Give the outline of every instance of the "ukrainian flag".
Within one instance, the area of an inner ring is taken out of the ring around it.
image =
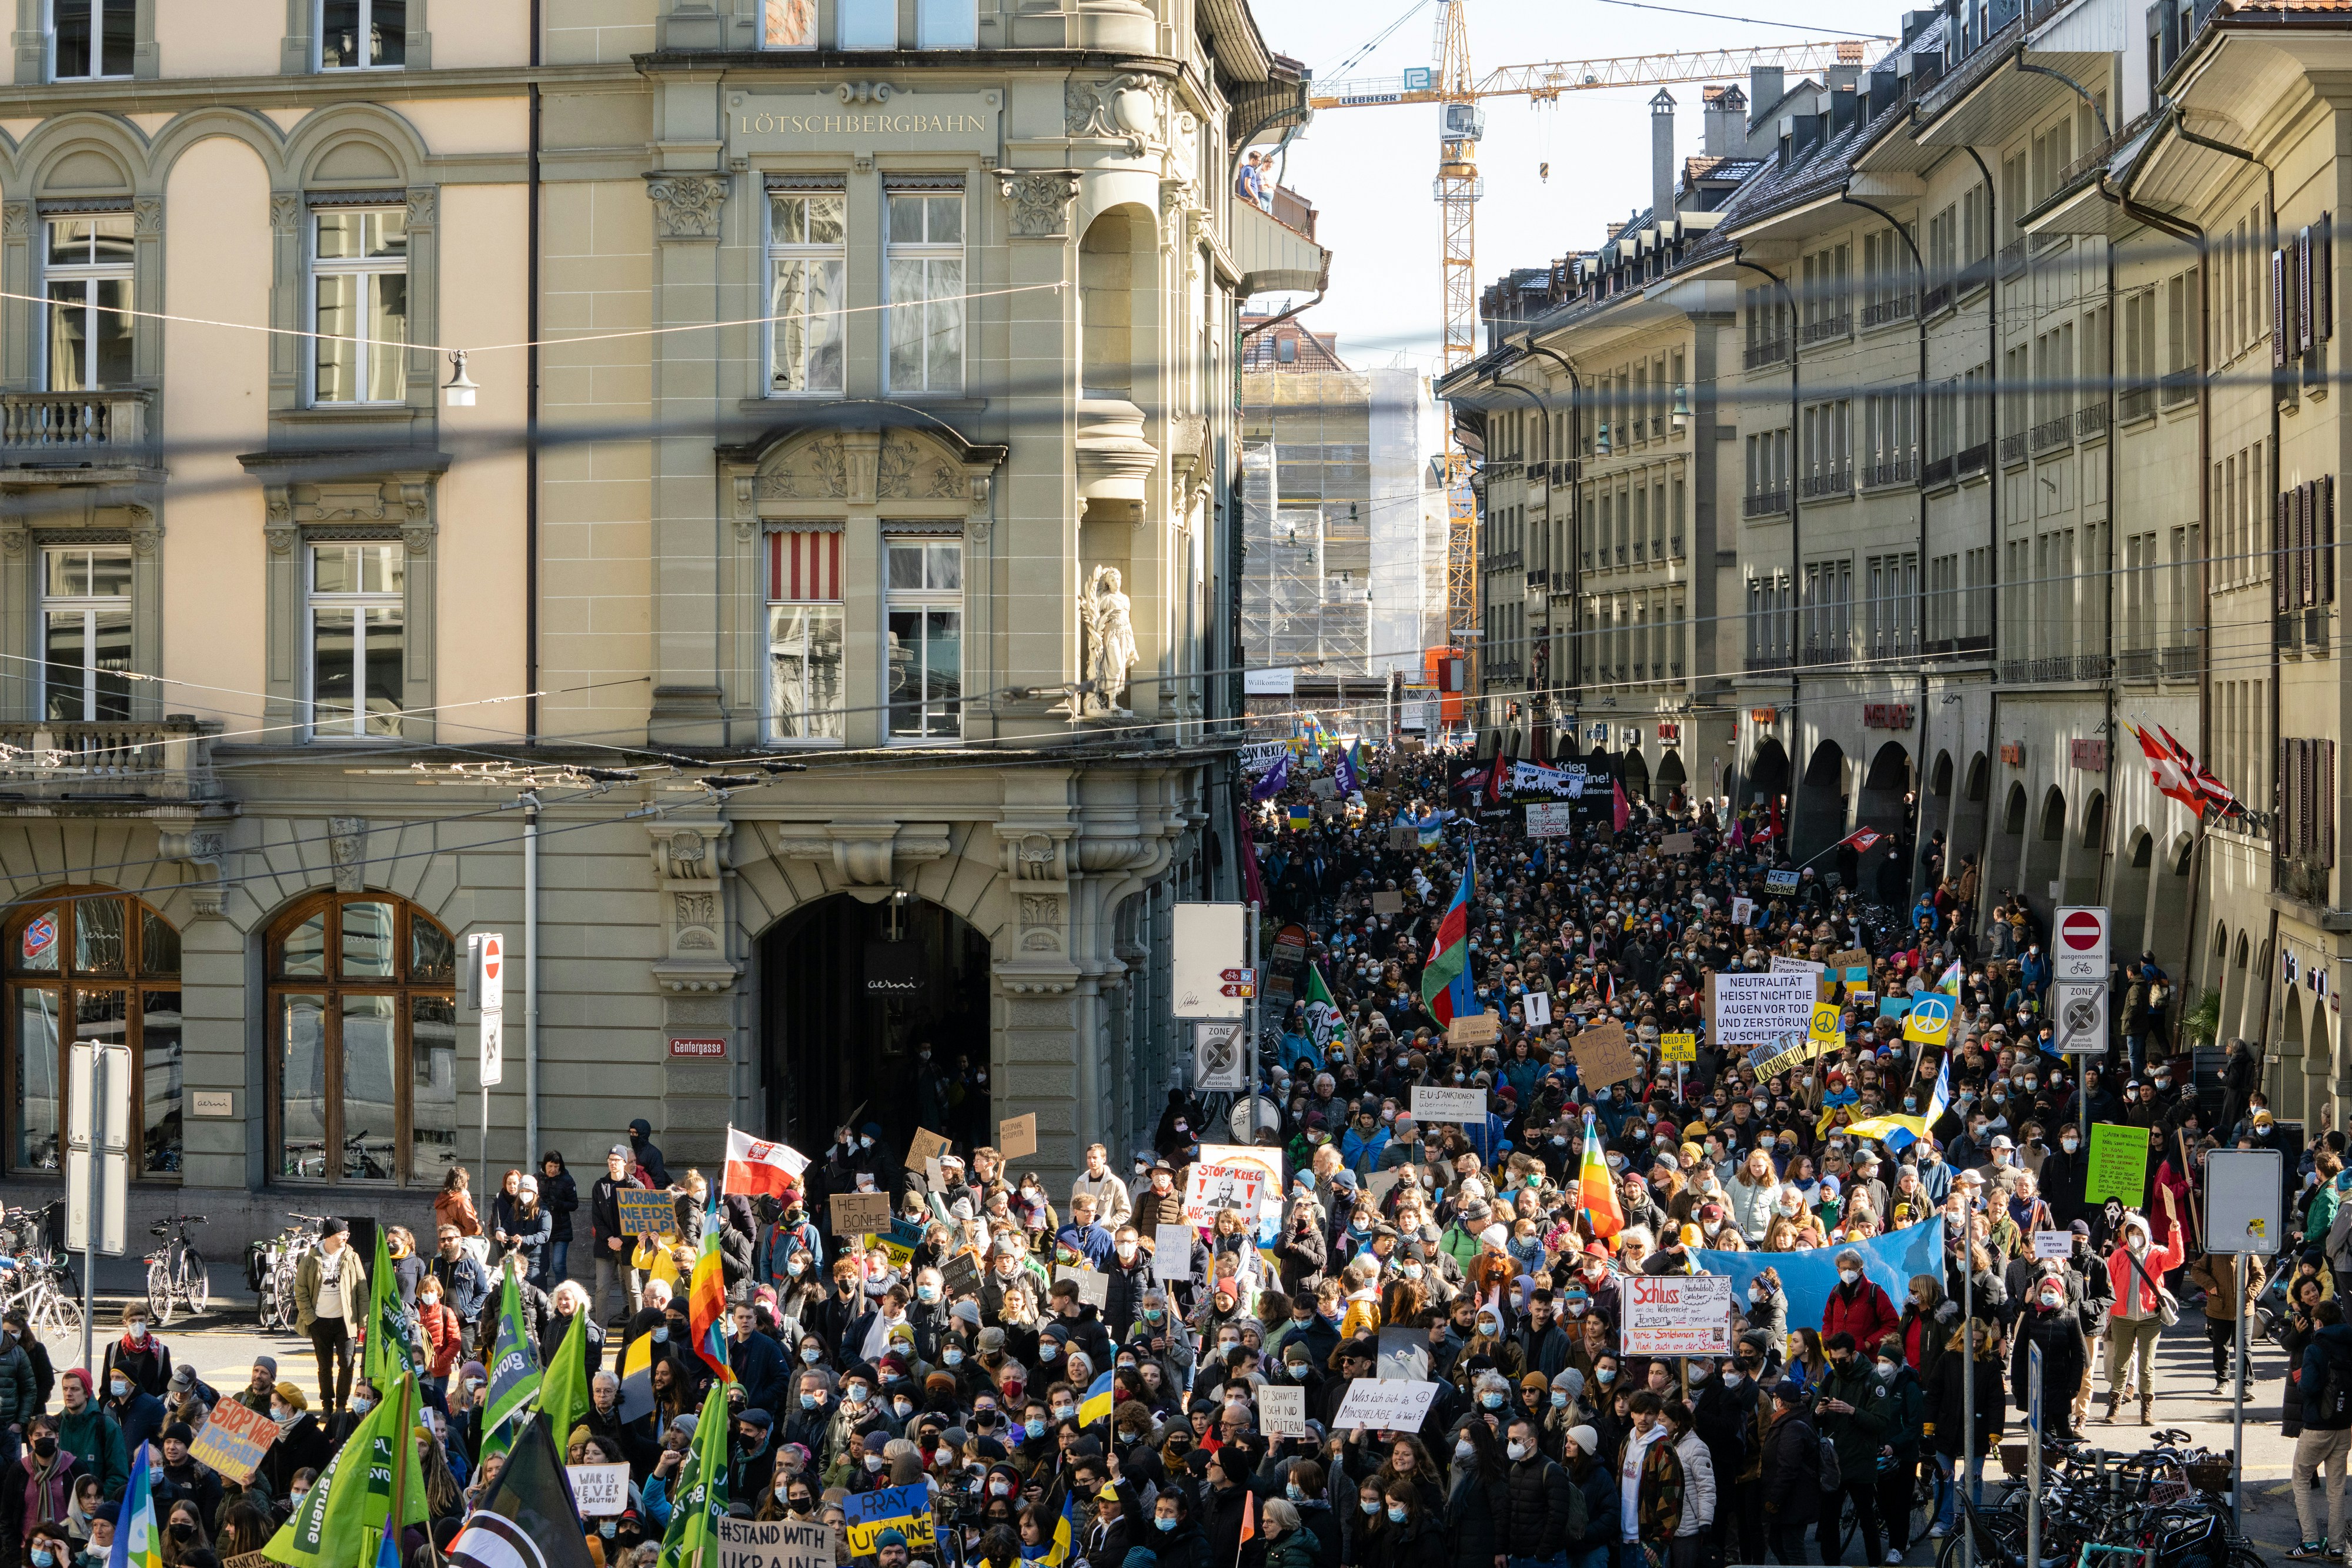
[[[1081,1427],[1109,1419],[1114,1407],[1113,1374],[1106,1370],[1092,1384],[1080,1406],[1079,1416]]]

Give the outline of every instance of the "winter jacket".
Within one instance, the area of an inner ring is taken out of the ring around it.
[[[1730,1222],[1752,1246],[1760,1245],[1766,1236],[1773,1212],[1773,1201],[1780,1186],[1777,1179],[1771,1178],[1752,1186],[1743,1169],[1724,1185],[1728,1206]]]
[[[2127,1246],[2117,1246],[2106,1260],[2114,1296],[2110,1316],[2120,1319],[2160,1317],[2159,1303],[2148,1285],[2161,1286],[2166,1274],[2181,1264],[2185,1254],[2181,1228],[2177,1219],[2169,1225],[2163,1249],[2152,1247],[2137,1260]],[[2144,1270],[2147,1283],[2140,1279]]]
[[[1855,1345],[1866,1359],[1873,1353],[1882,1338],[1901,1327],[1901,1320],[1885,1289],[1864,1276],[1851,1285],[1841,1283],[1830,1291],[1822,1316],[1821,1335],[1825,1344],[1838,1332],[1852,1333]]]
[[[1576,1544],[1587,1552],[1597,1546],[1617,1544],[1621,1538],[1622,1502],[1610,1465],[1598,1459],[1583,1459],[1581,1475],[1570,1469],[1570,1480],[1583,1494],[1586,1506],[1586,1526],[1581,1541]]]
[[[1425,1516],[1402,1525],[1392,1524],[1383,1517],[1375,1530],[1370,1531],[1361,1562],[1365,1568],[1447,1568],[1452,1560],[1444,1526],[1437,1519]],[[1217,1561],[1213,1551],[1212,1561]]]
[[[356,1340],[369,1298],[364,1270],[355,1251],[346,1243],[339,1252],[338,1280],[333,1304],[345,1322],[347,1332]],[[324,1277],[323,1255],[315,1249],[305,1254],[297,1265],[295,1282],[298,1331],[307,1336],[316,1320]]]
[[[12,1336],[0,1332],[0,1428],[21,1425],[43,1408],[31,1360],[25,1348]]]
[[[1711,1455],[1705,1443],[1693,1429],[1675,1444],[1675,1450],[1683,1469],[1683,1502],[1681,1521],[1675,1533],[1679,1537],[1696,1536],[1708,1531],[1713,1524],[1717,1504],[1717,1484]]]
[[[58,1418],[61,1448],[75,1455],[81,1473],[98,1477],[104,1499],[119,1500],[128,1480],[129,1465],[122,1430],[112,1416],[93,1402],[85,1404],[80,1413],[62,1412]]]
[[[1496,1556],[1509,1551],[1505,1532],[1507,1527],[1510,1504],[1508,1486],[1504,1479],[1485,1479],[1474,1473],[1461,1475],[1445,1504],[1444,1520],[1452,1568],[1491,1568]],[[1268,1568],[1276,1568],[1270,1555]]]
[[[1768,1523],[1778,1530],[1811,1525],[1817,1519],[1821,1498],[1819,1434],[1801,1407],[1779,1413],[1766,1435],[1761,1485]]]
[[[2340,1430],[2352,1425],[2352,1417],[2326,1418],[2317,1408],[2315,1397],[2328,1377],[2328,1363],[2335,1362],[2337,1377],[2352,1378],[2352,1325],[2338,1323],[2320,1328],[2302,1354],[2298,1381],[2302,1425],[2306,1430]]]
[[[480,1264],[463,1248],[455,1260],[436,1255],[430,1262],[430,1272],[441,1283],[444,1307],[454,1312],[462,1322],[471,1324],[478,1320],[490,1294],[490,1281]]]
[[[1969,1359],[1956,1352],[1945,1354],[1938,1363],[1928,1393],[1925,1435],[1934,1454],[1957,1458],[1962,1451],[1964,1377],[1970,1375]],[[1989,1457],[2003,1428],[2002,1368],[1996,1354],[1980,1354],[1973,1362],[1975,1429],[1972,1451],[1979,1458]]]
[[[1507,1528],[1503,1538],[1507,1555],[1553,1558],[1569,1550],[1577,1497],[1575,1483],[1562,1466],[1538,1454],[1509,1464],[1507,1470]]]
[[[430,1306],[419,1306],[415,1314],[421,1333],[421,1343],[426,1354],[425,1372],[428,1376],[446,1377],[457,1364],[466,1349],[462,1324],[457,1314],[446,1305],[436,1303]]]
[[[162,1341],[151,1333],[143,1343],[133,1347],[120,1336],[106,1346],[100,1375],[102,1386],[116,1370],[121,1371],[137,1389],[160,1398],[166,1396],[173,1369],[171,1353]]]
[[[2027,1411],[2031,1396],[2029,1370],[2032,1353],[2029,1346],[2040,1346],[2046,1406],[2053,1397],[2062,1396],[2060,1409],[2080,1385],[2090,1351],[2077,1315],[2063,1302],[2055,1309],[2045,1309],[2037,1304],[2023,1309],[2014,1325],[2010,1382],[2016,1410]]]
[[[572,1216],[580,1207],[576,1179],[566,1171],[553,1176],[541,1174],[539,1177],[541,1206],[551,1218],[551,1241],[570,1241],[572,1238]]]
[[[61,1447],[43,1471],[35,1473],[36,1458],[27,1446],[17,1461],[0,1470],[0,1562],[22,1563],[24,1543],[35,1525],[64,1523],[74,1489],[83,1471],[73,1454]]]
[[[1876,1380],[1868,1362],[1858,1356],[1841,1365],[1832,1364],[1813,1392],[1813,1419],[1818,1428],[1836,1448],[1843,1474],[1858,1478],[1874,1473],[1878,1449],[1885,1442],[1894,1414],[1886,1387]],[[1829,1412],[1823,1408],[1832,1400],[1852,1406],[1851,1411]]]
[[[1641,1453],[1635,1517],[1642,1541],[1657,1542],[1679,1533],[1685,1503],[1686,1482],[1681,1459],[1661,1424]]]
[[[492,1207],[492,1229],[506,1232],[505,1250],[522,1253],[526,1274],[535,1271],[546,1244],[552,1239],[554,1218],[543,1204],[534,1206],[526,1215],[518,1201],[502,1193],[494,1197]]]

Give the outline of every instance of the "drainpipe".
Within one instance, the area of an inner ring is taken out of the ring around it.
[[[1785,280],[1767,267],[1745,259],[1737,243],[1732,256],[1737,267],[1763,273],[1779,289],[1789,309],[1791,436],[1789,508],[1791,564],[1791,630],[1790,717],[1786,731],[1792,744],[1798,741],[1798,716],[1801,710],[1801,659],[1797,651],[1797,634],[1801,625],[1801,595],[1802,575],[1800,491],[1796,472],[1797,446],[1801,428],[1800,371],[1801,327],[1793,296]],[[1795,788],[1801,779],[1794,757],[1787,758],[1790,777],[1784,781],[1792,802],[1786,820],[1792,829]],[[1790,850],[1794,861],[1792,830],[1788,841],[1774,847]]]
[[[1988,398],[1988,432],[1991,447],[1988,490],[1988,576],[1990,616],[1995,630],[1989,635],[1990,675],[1989,696],[1988,739],[1993,750],[1988,760],[1987,808],[1980,836],[1979,859],[1979,909],[1969,913],[1970,925],[1980,925],[1980,911],[1991,892],[1990,852],[1994,817],[1994,793],[1989,770],[1999,756],[1999,716],[2002,695],[2000,676],[2002,541],[2000,500],[2002,486],[2000,475],[2000,400],[1998,391],[2000,364],[1999,307],[2000,292],[2000,245],[1992,243],[2000,234],[1998,185],[1975,146],[1964,144],[1962,150],[1971,158],[1985,183],[1990,274],[1987,280],[1988,378],[1994,390]]]
[[[1919,658],[1917,756],[1914,777],[1914,809],[1908,885],[1910,898],[1916,903],[1918,894],[1919,852],[1927,782],[1925,768],[1925,754],[1927,749],[1928,678],[1925,656]],[[1840,200],[1882,217],[1903,240],[1914,259],[1918,289],[1915,312],[1917,342],[1918,384],[1924,388],[1928,379],[1928,350],[1923,303],[1927,281],[1923,256],[1902,223],[1883,208],[1850,194],[1850,183],[1840,191]],[[1928,557],[1927,497],[1924,486],[1917,488],[1918,530],[1916,624],[1923,641],[1926,630],[1926,589]]]
[[[541,0],[531,0],[530,11],[530,58],[534,76],[529,89],[527,224],[527,323],[525,486],[525,739],[527,745],[537,745],[540,716],[538,430],[540,409],[541,350],[541,183],[542,99],[536,73],[541,63]],[[530,1094],[530,1115],[535,1124],[536,1087]],[[535,1030],[535,1009],[526,1023],[527,1031]],[[536,1158],[535,1137],[525,1154]],[[529,1058],[535,1072],[535,1055]]]
[[[535,794],[525,796],[523,850],[523,957],[525,1088],[525,1159],[536,1161],[540,1155],[539,1082],[540,1078],[538,982],[540,884],[539,802]]]

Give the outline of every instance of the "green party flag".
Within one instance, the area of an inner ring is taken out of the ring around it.
[[[573,1312],[567,1332],[543,1372],[538,1385],[538,1408],[546,1418],[558,1452],[567,1452],[569,1435],[591,1406],[591,1389],[585,1365],[585,1323],[592,1308],[584,1302]]]
[[[718,1521],[728,1514],[729,1437],[732,1428],[724,1380],[713,1381],[698,1421],[693,1448],[684,1464],[674,1499],[672,1517],[663,1540],[657,1568],[714,1568],[718,1561]]]
[[[417,1345],[415,1325],[401,1301],[386,1242],[384,1226],[376,1227],[374,1261],[369,1282],[370,1300],[361,1375],[386,1398],[392,1381],[404,1373],[413,1377],[424,1376],[425,1360]]]
[[[401,1523],[425,1524],[430,1517],[416,1447],[410,1434],[417,1420],[421,1402],[415,1378],[396,1374],[393,1384],[338,1451],[292,1516],[262,1549],[264,1555],[290,1568],[346,1568],[373,1561],[392,1501],[395,1465],[403,1465]]]
[[[482,1429],[488,1437],[525,1408],[541,1388],[542,1375],[535,1342],[525,1318],[516,1274],[516,1255],[511,1254],[503,1271],[493,1362],[488,1375],[488,1401]]]

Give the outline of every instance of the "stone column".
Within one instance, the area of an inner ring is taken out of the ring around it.
[[[732,1113],[731,1065],[742,1049],[734,1026],[733,999],[740,972],[720,938],[724,915],[722,878],[733,824],[715,814],[691,819],[676,814],[649,824],[663,956],[654,962],[653,974],[663,993],[663,1037],[655,1042],[662,1088],[658,1111],[646,1113],[664,1135],[665,1154],[674,1161],[709,1165],[724,1156],[724,1131]],[[667,1041],[673,1038],[724,1040],[725,1053],[718,1056],[672,1056]]]
[[[1003,504],[996,552],[1004,564],[1003,680],[1009,684],[1056,686],[1075,678],[1081,665],[1075,606],[1078,585],[1074,465],[1068,436],[1076,391],[1072,368],[1077,358],[1076,256],[1071,215],[1079,177],[1066,170],[1017,171],[1000,179],[1007,240],[1004,308],[1010,330],[1004,376],[1016,392],[1007,396],[1008,428],[1021,432],[1003,476]],[[1042,716],[1057,696],[1012,706]]]

